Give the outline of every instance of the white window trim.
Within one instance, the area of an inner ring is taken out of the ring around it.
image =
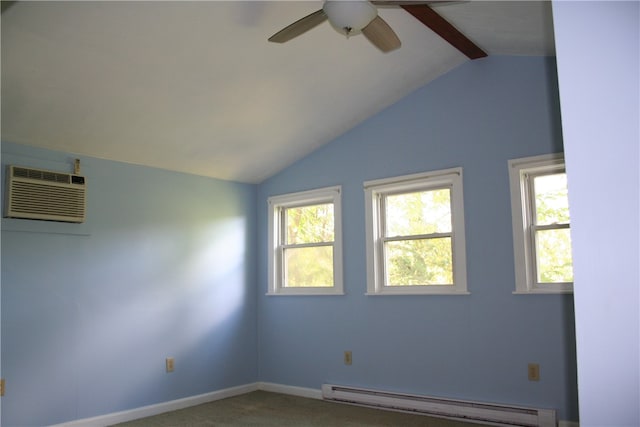
[[[268,288],[267,295],[343,295],[342,239],[341,186],[330,187],[270,197],[268,199],[268,219],[269,223],[268,238],[269,253],[268,258]],[[278,213],[281,208],[285,208],[315,204],[316,203],[333,203],[334,211],[334,230],[333,261],[334,287],[304,287],[288,288],[282,286],[283,271],[282,256],[278,236],[282,235],[280,219]]]
[[[534,248],[534,243],[528,230],[531,219],[531,210],[525,196],[529,191],[523,178],[523,174],[541,172],[565,171],[564,155],[560,153],[513,159],[508,161],[512,211],[512,218],[516,289],[513,294],[561,294],[573,292],[573,283],[544,284],[544,288],[537,283],[535,271]]]
[[[462,181],[463,183],[462,167],[437,171],[368,181],[364,183],[365,194],[367,281],[367,295],[468,295],[467,286],[464,214]],[[445,186],[451,186],[452,220],[453,269],[454,285],[394,286],[384,286],[384,263],[381,246],[380,211],[379,195],[400,190],[405,191],[435,188],[441,188]]]

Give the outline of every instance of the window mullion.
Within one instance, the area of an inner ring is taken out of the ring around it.
[[[415,240],[422,240],[443,238],[452,237],[454,233],[450,232],[444,232],[442,233],[419,234],[413,235],[401,236],[385,237],[381,237],[384,242],[400,241]]]
[[[287,232],[288,224],[286,212],[286,208],[279,208],[278,210],[280,227],[279,232],[279,246],[282,246],[287,243]]]
[[[284,249],[283,247],[286,241],[286,232],[288,224],[287,221],[286,209],[283,207],[278,207],[277,210],[278,219],[277,238],[278,239],[277,243],[276,258],[275,262],[278,280],[277,288],[281,288],[287,281],[287,276],[285,266]]]
[[[317,242],[311,243],[289,244],[284,244],[280,246],[284,249],[282,250],[284,250],[292,248],[302,248],[317,247],[328,246],[332,246],[334,245],[334,241],[330,241],[328,242]]]
[[[525,206],[524,219],[528,237],[525,240],[526,247],[525,251],[528,255],[527,257],[528,261],[526,264],[527,273],[528,278],[527,283],[535,283],[538,281],[537,276],[537,266],[536,223],[536,214],[535,193],[533,181],[534,176],[531,173],[525,172],[523,176],[524,181],[523,185],[525,195],[524,200]]]
[[[386,236],[386,228],[387,230],[386,221],[386,195],[378,194],[378,206],[379,228],[379,235],[382,239],[382,237]]]
[[[526,195],[525,199],[526,203],[526,224],[529,226],[536,226],[536,213],[537,209],[535,199],[534,176],[526,172],[524,176],[525,180],[525,187]]]
[[[532,228],[536,231],[552,230],[565,229],[569,229],[571,224],[567,223],[553,223],[555,224],[539,225],[532,225]]]
[[[377,225],[376,223],[378,234],[377,239],[375,239],[375,245],[377,245],[377,275],[379,280],[376,285],[377,290],[381,289],[386,281],[386,268],[384,260],[386,259],[386,252],[384,242],[384,237],[386,233],[386,207],[385,196],[381,194],[376,194],[377,199],[376,203],[377,207]]]

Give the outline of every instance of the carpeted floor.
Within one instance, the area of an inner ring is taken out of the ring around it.
[[[134,421],[118,424],[119,427],[189,427],[212,426],[238,427],[243,426],[263,426],[267,427],[284,426],[307,427],[350,427],[363,426],[386,427],[392,426],[413,427],[476,427],[480,424],[475,424],[403,413],[373,409],[269,392],[257,391],[242,395]]]

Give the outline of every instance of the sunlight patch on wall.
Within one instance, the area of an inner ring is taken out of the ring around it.
[[[191,288],[187,296],[196,310],[190,312],[188,316],[193,328],[185,332],[193,338],[209,333],[207,325],[212,327],[224,321],[235,312],[241,308],[246,291],[246,237],[245,220],[241,218],[233,218],[217,222],[205,228],[197,230],[197,238],[193,240],[197,250],[192,251],[192,256],[186,263],[185,277]]]
[[[151,396],[162,395],[154,400],[175,398],[183,385],[172,387],[165,398],[162,391],[166,384],[202,382],[201,388],[210,387],[209,382],[217,380],[212,374],[214,367],[229,363],[233,357],[226,349],[235,347],[236,337],[228,333],[242,328],[243,319],[242,312],[247,286],[246,219],[238,217],[220,220],[206,226],[193,226],[185,230],[151,228],[132,234],[111,235],[110,243],[102,249],[95,285],[86,290],[85,298],[79,309],[79,347],[80,390],[92,388],[91,384],[101,383],[105,393],[99,402],[88,395],[79,399],[88,401],[80,407],[115,408],[146,405]],[[176,369],[171,375],[164,372],[165,357],[175,357]]]

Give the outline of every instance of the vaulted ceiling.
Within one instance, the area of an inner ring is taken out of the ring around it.
[[[18,1],[5,8],[1,17],[2,141],[29,145],[247,183],[258,183],[328,142],[437,77],[470,59],[400,7],[380,7],[378,13],[395,31],[403,46],[383,54],[362,35],[345,38],[326,22],[284,44],[271,43],[266,40],[282,28],[322,7],[320,1],[204,1],[44,2]],[[490,55],[554,55],[553,26],[549,1],[468,1],[433,5],[433,9]]]

